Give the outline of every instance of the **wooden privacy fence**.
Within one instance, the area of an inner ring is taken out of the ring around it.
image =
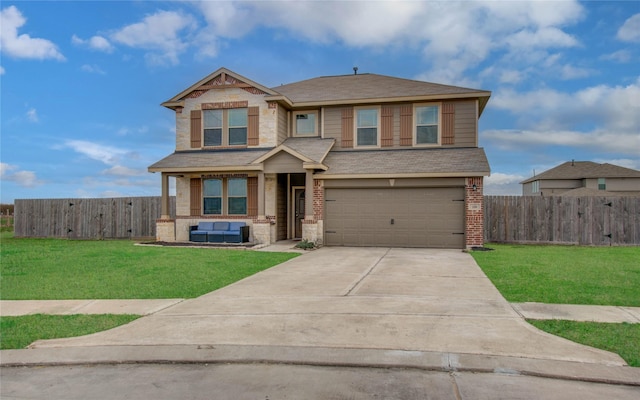
[[[77,239],[147,238],[155,237],[156,229],[156,220],[161,216],[161,197],[126,197],[120,198],[36,199],[15,199],[14,230],[15,237],[51,237]],[[170,197],[170,215],[175,216],[175,197]]]
[[[640,245],[640,197],[575,197],[553,196],[549,197],[535,196],[484,196],[485,214],[485,242],[528,243],[534,242],[545,243],[592,245]]]

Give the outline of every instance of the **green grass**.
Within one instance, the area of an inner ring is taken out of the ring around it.
[[[12,234],[2,233],[0,247],[0,297],[4,300],[108,299],[136,299],[193,298],[225,286],[246,277],[295,257],[297,253],[279,253],[216,249],[135,246],[134,242],[125,240],[93,241],[77,241],[62,239],[27,239],[13,238]]]
[[[618,306],[640,306],[640,247],[591,247],[569,246],[515,245],[507,245],[489,244],[493,251],[471,253],[485,273],[509,302],[536,302],[560,304],[611,305]]]
[[[130,322],[140,317],[136,315],[51,315],[37,314],[17,317],[0,317],[0,349],[23,349],[36,340],[60,338],[85,335],[113,328]]]
[[[630,366],[636,367],[640,367],[640,324],[618,323],[606,323],[582,322],[559,320],[528,320],[528,322],[540,329],[558,336],[560,336],[579,343],[609,351],[619,354]]]

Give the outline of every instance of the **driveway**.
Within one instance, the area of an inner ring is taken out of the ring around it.
[[[470,255],[457,250],[366,248],[346,248],[330,247],[313,251],[209,294],[183,302],[115,329],[78,338],[37,341],[31,348],[66,348],[116,346],[132,349],[141,346],[196,346],[200,349],[213,349],[226,346],[259,349],[306,349],[318,357],[325,350],[330,353],[341,349],[356,352],[367,349],[385,353],[437,352],[454,358],[464,355],[477,355],[589,363],[613,366],[625,365],[624,361],[615,354],[574,343],[545,333],[530,326],[516,313],[483,273]]]

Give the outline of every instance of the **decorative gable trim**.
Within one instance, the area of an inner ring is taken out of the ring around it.
[[[173,109],[184,105],[182,103],[185,99],[193,98],[197,98],[209,90],[225,89],[230,88],[239,88],[256,95],[278,95],[274,91],[247,78],[233,72],[225,68],[221,68],[201,80],[187,89],[162,104],[164,106]]]

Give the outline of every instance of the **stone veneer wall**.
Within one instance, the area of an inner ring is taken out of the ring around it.
[[[209,103],[247,101],[249,107],[256,106],[260,107],[259,124],[260,140],[259,147],[274,147],[278,145],[277,128],[277,109],[278,105],[274,103],[270,105],[265,101],[263,95],[252,94],[242,89],[236,88],[222,89],[210,90],[206,92],[198,97],[185,99],[185,104],[183,109],[176,113],[176,150],[190,150],[190,115],[192,110],[201,110],[201,103]]]

